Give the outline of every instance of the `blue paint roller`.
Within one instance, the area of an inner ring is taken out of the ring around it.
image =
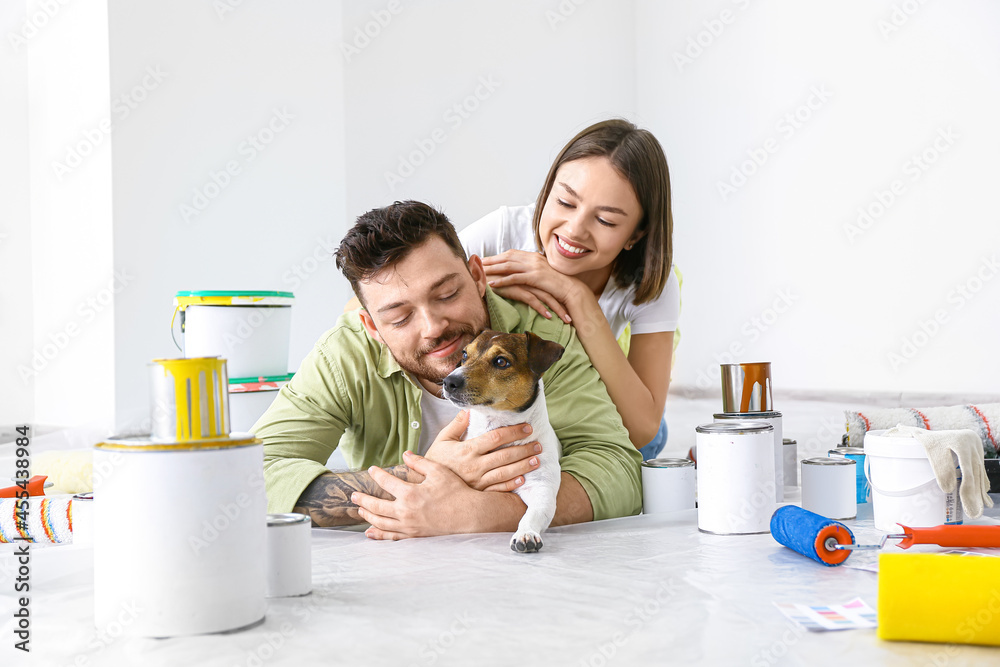
[[[852,552],[847,549],[838,549],[833,545],[854,545],[854,534],[843,524],[796,506],[791,505],[780,508],[773,513],[770,524],[770,532],[777,542],[826,566],[836,566],[842,564]]]
[[[856,544],[852,532],[843,524],[795,506],[784,506],[773,513],[769,530],[777,542],[826,566],[841,565],[854,550],[877,550],[883,548],[887,539],[900,540],[899,547],[906,549],[915,544],[933,544],[950,547],[1000,547],[1000,526],[981,526],[945,525],[933,527],[913,528],[900,524],[903,533],[884,535],[874,544]]]

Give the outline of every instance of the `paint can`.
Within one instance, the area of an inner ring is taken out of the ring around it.
[[[296,513],[267,514],[267,523],[266,594],[267,598],[302,596],[311,592],[311,521],[309,517]]]
[[[802,493],[801,508],[827,518],[840,520],[856,518],[857,513],[856,492],[856,461],[841,457],[817,457],[803,460],[801,477]]]
[[[285,375],[265,377],[243,378],[230,378],[228,387],[230,412],[232,429],[236,431],[251,431],[253,426],[273,402],[281,388],[289,382],[294,374],[289,373]]]
[[[774,410],[771,383],[771,362],[721,364],[723,403],[723,412],[728,413],[767,412]]]
[[[80,546],[93,546],[93,492],[85,492],[73,496],[71,500],[71,507],[73,544]]]
[[[828,451],[829,457],[844,457],[855,461],[856,465],[856,502],[860,504],[868,503],[870,488],[869,484],[865,475],[865,452],[863,448],[855,447],[838,447]]]
[[[261,622],[265,614],[266,502],[262,463],[262,442],[251,434],[235,434],[230,438],[197,442],[159,443],[145,437],[113,438],[94,446],[94,609],[97,629],[119,624],[126,636],[169,637],[231,631]],[[121,622],[123,611],[136,610],[128,623]]]
[[[957,484],[954,493],[945,493],[939,485],[923,444],[913,438],[884,436],[885,430],[873,430],[866,433],[864,443],[866,475],[871,487],[871,501],[873,506],[874,524],[878,530],[896,532],[899,524],[915,527],[927,527],[945,524],[960,524],[965,520],[960,499],[961,472],[956,462]]]
[[[775,482],[773,426],[762,421],[727,421],[701,425],[696,428],[698,454],[697,475],[698,509],[698,527],[701,532],[724,535],[769,533],[770,518],[775,508],[774,492]]]
[[[152,434],[152,440],[163,442],[185,442],[228,437],[230,430],[227,365],[226,360],[215,357],[177,359],[155,359],[149,364]]]
[[[760,421],[770,424],[773,428],[773,461],[775,476],[775,502],[782,502],[784,498],[784,471],[785,467],[784,462],[782,427],[782,413],[775,411],[755,412],[735,414],[729,413],[717,413],[712,416],[716,422],[735,421]]]
[[[692,460],[676,458],[661,458],[641,462],[641,471],[643,490],[643,514],[653,514],[695,509],[696,480],[695,464]]]
[[[785,487],[794,487],[798,486],[798,463],[797,440],[784,438],[782,447],[783,457],[783,479]]]
[[[236,377],[274,376],[287,374],[290,343],[292,293],[272,291],[206,291],[178,291],[174,299],[174,317],[171,322],[171,333],[175,341],[174,322],[180,313],[180,327],[183,338],[183,352],[186,357],[202,357],[219,356],[228,359],[230,375]]]

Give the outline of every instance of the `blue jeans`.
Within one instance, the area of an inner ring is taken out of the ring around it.
[[[664,417],[657,433],[651,441],[640,449],[644,461],[656,458],[663,450],[667,441],[668,435],[668,428]]]

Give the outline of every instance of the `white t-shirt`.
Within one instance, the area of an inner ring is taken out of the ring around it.
[[[421,428],[417,453],[423,456],[445,426],[455,419],[460,409],[449,401],[434,395],[417,382],[421,389]]]
[[[611,276],[598,301],[616,339],[620,337],[626,325],[631,323],[631,335],[675,331],[680,310],[680,291],[676,274],[672,269],[660,297],[653,301],[638,305],[633,303],[635,292],[635,286],[622,287]],[[538,252],[532,227],[535,205],[502,207],[468,226],[458,234],[467,253],[487,257],[512,249],[534,252]]]

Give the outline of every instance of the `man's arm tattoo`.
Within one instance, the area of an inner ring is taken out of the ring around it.
[[[380,487],[371,477],[367,471],[351,472],[324,473],[311,482],[300,496],[293,511],[312,517],[313,525],[321,527],[351,525],[364,523],[358,512],[358,506],[350,501],[351,494],[356,491],[387,500],[394,500],[393,496]],[[408,479],[409,470],[404,464],[383,469],[404,481],[413,481]]]

